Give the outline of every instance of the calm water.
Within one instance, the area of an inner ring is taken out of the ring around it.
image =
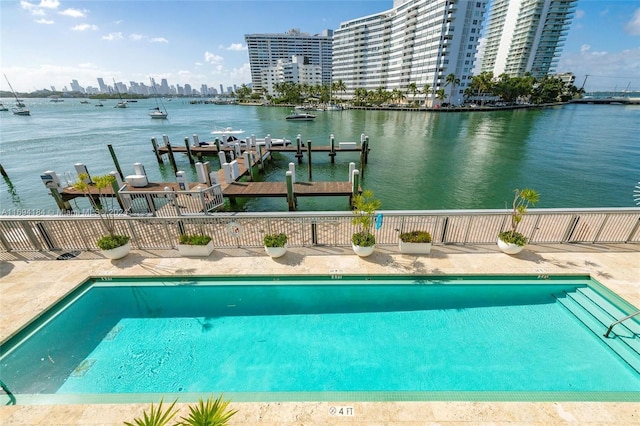
[[[57,103],[44,99],[27,99],[27,103],[33,114],[29,117],[12,116],[11,112],[0,112],[0,160],[11,180],[0,179],[0,205],[5,215],[19,209],[56,209],[39,177],[43,171],[52,170],[75,181],[74,163],[85,163],[91,174],[106,174],[115,168],[106,145],[112,144],[125,175],[133,173],[133,162],[143,163],[152,181],[174,181],[171,165],[157,165],[149,139],[167,134],[173,144],[183,146],[185,136],[196,134],[203,140],[212,140],[210,133],[214,126],[242,128],[247,135],[285,137],[294,141],[298,134],[317,145],[328,145],[330,135],[334,133],[336,141],[358,141],[362,133],[369,135],[371,150],[368,166],[364,174],[363,187],[374,190],[384,209],[456,209],[503,208],[514,188],[533,187],[542,194],[538,207],[634,207],[633,191],[640,177],[640,106],[604,105],[571,105],[541,110],[452,113],[381,111],[358,111],[318,112],[315,122],[288,122],[284,120],[290,109],[246,106],[192,105],[182,100],[165,101],[170,120],[152,120],[147,114],[155,100],[142,100],[125,109],[112,108],[116,101],[107,101],[102,109],[70,99]],[[357,153],[339,154],[332,166],[327,154],[313,155],[313,181],[348,180],[348,162],[359,162]],[[299,199],[299,210],[341,210],[347,208],[345,198]],[[251,199],[239,205],[238,209],[252,211],[287,211],[286,199]],[[291,154],[276,155],[275,167],[269,169],[263,180],[283,180],[288,163],[297,159]],[[178,155],[177,163],[195,179],[195,173],[185,156]],[[296,171],[299,182],[308,180],[306,157]],[[219,168],[217,158],[211,158],[213,169]],[[12,105],[11,99],[2,99],[6,106]]]
[[[351,278],[332,285],[324,281],[263,285],[259,283],[208,285],[206,279],[197,282],[147,282],[142,286],[121,279],[118,286],[103,282],[90,290],[2,360],[3,379],[15,393],[138,393],[323,391],[640,391],[640,376],[552,297],[585,286],[583,279],[528,284],[503,278],[500,284],[481,283],[477,280],[416,283],[416,279],[377,280],[373,286]]]

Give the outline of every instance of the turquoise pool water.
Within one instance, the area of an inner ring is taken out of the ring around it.
[[[338,279],[305,278],[270,278],[224,279],[219,278],[99,280],[86,285],[40,322],[2,347],[2,380],[14,394],[72,395],[97,394],[265,393],[402,392],[640,392],[640,375],[553,297],[591,284],[585,277],[544,279],[521,277],[342,277]]]

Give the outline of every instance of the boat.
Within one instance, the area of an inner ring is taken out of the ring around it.
[[[237,135],[245,133],[245,131],[241,129],[234,129],[231,127],[223,127],[225,128],[218,127],[214,125],[214,129],[211,133],[211,134],[218,135]]]
[[[8,111],[8,108],[6,107],[1,103],[0,104],[0,111]]]
[[[97,107],[103,107],[104,105],[100,100],[98,103],[93,106]]]
[[[30,114],[30,110],[26,108],[25,104],[18,98],[16,93],[12,87],[6,75],[4,75],[11,90],[16,100],[16,106],[11,109],[13,114],[15,115],[24,116],[29,116]]]
[[[285,117],[286,120],[291,121],[313,121],[316,117],[317,116],[311,114],[305,113],[295,113],[295,112]]]
[[[154,98],[156,103],[156,107],[149,112],[149,116],[154,119],[167,119],[168,113],[162,102],[162,98],[158,94],[154,80],[150,78],[152,89],[154,94]],[[158,98],[160,98],[160,103],[158,102]],[[161,110],[160,105],[163,105]]]
[[[89,104],[90,102],[86,100],[84,100],[79,103],[81,104]]]
[[[116,79],[113,79],[114,85],[114,87],[116,90],[120,100],[114,107],[115,108],[127,108],[128,106],[128,102],[123,100],[116,83],[115,80]]]
[[[167,119],[168,114],[166,111],[162,111],[159,107],[155,107],[149,112],[149,116],[154,119]]]
[[[51,96],[50,97],[50,102],[64,102],[64,99],[62,99],[58,96],[53,95]]]

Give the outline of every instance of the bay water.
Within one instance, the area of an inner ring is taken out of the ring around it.
[[[290,122],[283,119],[291,112],[291,108],[235,105],[192,104],[185,99],[162,100],[169,114],[168,120],[151,119],[147,112],[157,104],[153,99],[139,100],[125,109],[114,108],[115,100],[104,101],[104,107],[95,107],[96,101],[81,105],[79,98],[53,102],[48,99],[26,99],[31,116],[15,116],[10,112],[0,112],[0,162],[9,176],[0,180],[0,213],[5,214],[56,212],[56,205],[39,177],[46,170],[54,170],[64,182],[76,180],[74,163],[84,163],[93,176],[116,170],[107,145],[112,145],[124,174],[133,174],[133,163],[141,162],[152,182],[175,181],[174,172],[168,161],[158,164],[152,151],[151,138],[160,140],[166,134],[174,146],[184,146],[184,138],[197,134],[201,141],[212,141],[215,126],[246,130],[244,136],[296,139],[297,135],[316,146],[329,146],[332,133],[336,142],[359,141],[362,133],[369,137],[371,152],[363,174],[362,188],[373,190],[386,210],[499,209],[512,200],[514,188],[531,187],[540,193],[539,208],[635,207],[634,189],[640,180],[640,105],[568,105],[537,109],[499,111],[442,112],[371,110],[315,111],[316,120],[311,122]],[[295,162],[297,181],[347,181],[350,161],[359,164],[358,153],[338,153],[333,165],[327,153],[313,153],[310,180],[306,155],[299,165],[293,153],[276,153],[261,181],[284,181],[289,162]],[[349,209],[345,197],[303,198],[298,199],[298,210],[324,211]],[[244,199],[233,209],[243,211],[287,211],[285,198]],[[176,154],[178,166],[194,181],[197,173],[184,154]],[[214,170],[220,167],[216,157],[209,159]],[[11,99],[1,99],[6,106],[13,105]]]

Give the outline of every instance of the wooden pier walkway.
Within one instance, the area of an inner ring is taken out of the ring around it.
[[[235,182],[228,185],[223,191],[224,196],[229,198],[236,197],[287,197],[287,191],[286,182]],[[296,197],[309,196],[352,196],[352,184],[349,182],[297,182],[293,184],[293,194]]]

